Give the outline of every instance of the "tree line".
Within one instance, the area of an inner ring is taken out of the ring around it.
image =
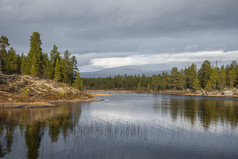
[[[170,72],[164,72],[158,75],[154,75],[151,77],[146,77],[145,75],[139,76],[138,75],[130,76],[125,75],[123,76],[118,75],[118,76],[103,78],[83,78],[83,82],[85,86],[89,89],[124,89],[142,91],[155,91],[166,90],[186,90],[188,89],[194,91],[204,90],[207,91],[217,90],[221,91],[227,88],[233,88],[238,86],[238,67],[237,62],[234,61],[229,65],[218,67],[211,66],[211,61],[205,60],[201,66],[199,71],[194,63],[190,66],[186,68],[180,70],[174,66]]]
[[[3,71],[5,73],[16,73],[49,79],[52,79],[56,81],[65,83],[71,85],[80,90],[84,89],[83,88],[83,83],[78,70],[77,65],[77,61],[75,56],[71,56],[71,54],[67,49],[64,53],[63,56],[61,56],[57,46],[54,45],[49,55],[47,53],[43,53],[41,47],[42,43],[40,38],[40,34],[38,32],[34,32],[30,37],[30,49],[27,55],[22,54],[18,55],[12,46],[7,52],[6,48],[10,46],[9,42],[7,37],[1,35],[0,41],[1,45],[0,52],[0,71]]]

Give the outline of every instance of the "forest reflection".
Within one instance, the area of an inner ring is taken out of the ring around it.
[[[39,154],[38,150],[40,146],[42,137],[44,134],[46,126],[49,128],[49,136],[52,142],[57,142],[60,132],[66,138],[68,131],[72,130],[78,122],[81,113],[81,109],[79,106],[73,107],[66,104],[66,105],[56,108],[48,108],[26,109],[6,109],[0,110],[0,157],[4,157],[6,154],[10,153],[12,148],[14,131],[19,127],[21,134],[24,134],[25,140],[26,145],[28,149],[27,156],[30,159],[34,159],[38,158]]]
[[[126,142],[161,144],[163,142],[167,143],[168,132],[172,136],[174,136],[173,132],[177,127],[173,122],[177,122],[182,125],[201,125],[205,131],[214,125],[223,124],[223,128],[227,126],[236,128],[238,121],[238,100],[226,100],[221,98],[217,99],[203,98],[197,98],[169,96],[146,96],[146,98],[127,100],[122,107],[120,102],[114,105],[113,101],[90,104],[71,103],[55,108],[21,109],[0,109],[0,158],[15,151],[13,146],[15,141],[13,137],[21,135],[27,148],[26,154],[28,158],[35,159],[42,155],[41,146],[46,140],[57,145],[63,144],[60,141],[63,137],[65,140],[71,138],[67,151],[71,149],[76,148],[75,152],[84,154],[87,149],[84,149],[86,143],[91,148],[95,148],[91,145],[102,147],[100,141],[108,142],[108,144]],[[141,105],[135,102],[138,99]],[[46,135],[51,139],[44,138]],[[51,147],[45,145],[47,149]],[[169,125],[172,120],[172,126]],[[178,136],[184,134],[178,133]],[[69,145],[78,145],[71,147]],[[171,129],[163,129],[165,128],[173,128]],[[53,153],[52,154],[57,156],[57,154]],[[111,153],[108,149],[109,155]],[[81,112],[81,107],[83,111]],[[49,150],[44,150],[48,152]]]
[[[218,122],[225,123],[227,123],[233,127],[237,127],[238,119],[238,101],[234,100],[226,100],[220,99],[222,100],[206,99],[200,100],[188,99],[184,100],[178,99],[165,99],[161,101],[161,107],[158,107],[158,101],[154,100],[154,107],[159,108],[161,108],[161,111],[165,113],[169,113],[174,120],[178,120],[179,117],[181,117],[189,121],[190,121],[191,124],[195,124],[197,122],[201,123],[201,125],[205,128],[209,128],[211,124],[213,124],[217,125]]]

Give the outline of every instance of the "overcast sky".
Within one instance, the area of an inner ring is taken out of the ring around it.
[[[29,51],[29,38],[32,32],[39,32],[41,36],[43,51],[49,53],[55,43],[58,46],[61,53],[67,49],[77,57],[80,71],[91,71],[106,68],[130,65],[182,62],[200,62],[206,59],[213,61],[224,62],[230,62],[238,59],[238,0],[0,0],[0,34],[8,37],[9,41],[18,53]]]

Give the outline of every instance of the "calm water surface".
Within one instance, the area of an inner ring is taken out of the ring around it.
[[[197,158],[212,158],[217,159],[222,158],[227,159],[231,158],[238,159],[238,100],[233,98],[218,98],[179,96],[159,95],[135,94],[113,93],[112,96],[104,97],[105,101],[86,103],[63,103],[60,107],[56,108],[22,109],[0,110],[0,158],[53,158],[57,159],[74,158],[99,158],[114,159],[119,158],[128,159],[132,158],[136,159],[171,158],[186,158],[190,159]]]

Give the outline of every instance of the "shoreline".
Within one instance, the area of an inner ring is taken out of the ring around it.
[[[142,94],[151,94],[168,95],[174,95],[189,96],[193,96],[210,97],[225,97],[234,98],[238,98],[238,95],[212,95],[200,94],[185,92],[176,91],[164,92],[154,92],[142,91],[138,92],[140,91],[128,90],[89,90],[89,92],[101,92],[122,93],[133,93],[137,94],[135,93]]]
[[[0,103],[0,109],[5,109],[22,108],[47,108],[58,107],[60,106],[56,103],[65,103],[82,102],[89,102],[98,101],[102,101],[103,99],[98,98],[94,97],[92,98],[77,99],[73,99],[57,100],[46,101],[34,102],[6,102]]]

